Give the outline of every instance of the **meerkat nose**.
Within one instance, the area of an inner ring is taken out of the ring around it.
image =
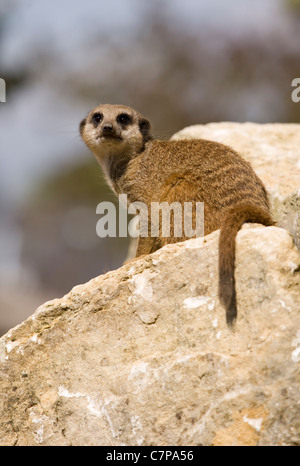
[[[111,124],[105,124],[102,129],[103,134],[111,134],[113,131],[113,125]]]

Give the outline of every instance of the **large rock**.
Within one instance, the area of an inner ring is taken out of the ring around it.
[[[293,236],[296,244],[300,249],[300,124],[283,124],[275,123],[271,124],[237,123],[227,122],[225,123],[212,123],[205,125],[197,125],[186,128],[174,135],[173,139],[201,138],[214,140],[230,146],[239,152],[244,158],[250,162],[258,175],[266,185],[270,194],[274,219],[278,221],[278,225],[287,229]]]
[[[234,333],[226,327],[223,309],[217,299],[217,277],[218,231],[206,237],[166,247],[154,254],[76,287],[66,296],[43,305],[25,322],[13,329],[0,340],[0,444],[5,445],[300,445],[300,293],[300,254],[287,230],[246,224],[237,237],[237,290],[239,315]]]
[[[234,332],[227,328],[223,309],[217,299],[217,277],[218,231],[204,238],[168,246],[148,257],[135,261],[75,288],[65,297],[44,304],[26,321],[0,339],[0,445],[300,445],[300,254],[293,241],[300,247],[299,205],[300,171],[300,125],[220,123],[190,127],[176,134],[174,138],[202,137],[219,141],[232,146],[250,162],[269,190],[275,219],[285,228],[245,225],[238,234],[236,279],[239,315]]]

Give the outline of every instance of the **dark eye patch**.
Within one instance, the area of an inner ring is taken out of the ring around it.
[[[94,113],[92,117],[92,122],[96,125],[97,125],[102,121],[103,117],[103,115],[101,113],[97,112],[98,113]]]
[[[125,113],[121,113],[117,118],[117,122],[121,124],[122,125],[126,126],[132,123],[132,117],[129,115]]]

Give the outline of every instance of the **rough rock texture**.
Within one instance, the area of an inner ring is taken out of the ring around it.
[[[148,257],[135,261],[75,288],[65,297],[44,304],[27,320],[0,339],[0,445],[300,445],[300,255],[288,230],[299,247],[300,134],[298,125],[266,125],[223,123],[187,128],[174,137],[204,137],[230,144],[249,160],[270,191],[276,218],[287,229],[246,224],[238,234],[236,279],[239,317],[234,332],[226,328],[224,310],[217,299],[217,279],[218,231],[204,238],[168,246]]]
[[[174,135],[173,139],[201,138],[214,140],[230,146],[239,152],[245,159],[249,161],[268,189],[273,209],[273,215],[279,226],[286,228],[293,236],[296,244],[300,249],[300,124],[281,124],[277,123],[271,124],[239,123],[225,122],[227,123],[212,123],[205,125],[197,125],[186,128]]]
[[[237,244],[237,286],[239,313],[235,333],[226,328],[224,312],[217,299],[217,243],[219,231],[204,238],[168,246],[147,258],[138,260],[74,288],[67,296],[42,305],[27,321],[12,330],[0,340],[1,381],[0,396],[0,445],[289,445],[300,444],[300,293],[300,255],[289,233],[280,228],[245,225],[239,234]]]

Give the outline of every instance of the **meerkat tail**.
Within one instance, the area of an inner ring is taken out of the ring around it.
[[[274,224],[270,215],[267,210],[250,204],[241,204],[227,209],[224,215],[221,227],[219,241],[219,297],[221,302],[224,306],[226,311],[226,320],[229,327],[232,327],[237,317],[237,309],[234,271],[235,269],[235,242],[238,231],[245,222],[260,223],[266,226],[270,226]]]

